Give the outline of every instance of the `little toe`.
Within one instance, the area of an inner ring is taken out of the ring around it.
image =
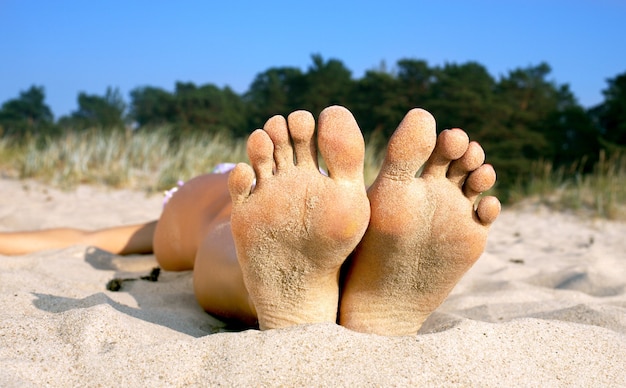
[[[321,154],[328,168],[329,176],[333,179],[344,179],[363,183],[363,173],[364,153],[365,149],[363,137],[356,121],[351,113],[346,108],[338,106],[332,106],[323,110],[320,114],[318,128],[318,146]]]
[[[496,180],[496,173],[492,166],[488,164],[484,164],[477,169],[469,174],[463,186],[464,193],[472,202],[475,201],[479,194],[491,188],[494,184]]]
[[[287,122],[283,116],[277,115],[269,119],[264,126],[264,130],[269,136],[274,145],[274,159],[277,171],[279,171],[290,168],[294,165],[294,158],[293,151],[289,137],[289,132],[287,126]]]
[[[485,154],[481,146],[476,142],[470,142],[468,148],[462,157],[456,160],[451,163],[447,173],[447,178],[460,187],[462,186],[468,174],[481,166],[485,160]]]
[[[420,167],[427,161],[435,146],[436,140],[436,125],[434,117],[426,110],[415,108],[407,113],[390,139],[387,148],[385,159],[381,168],[381,177],[391,177],[402,180],[414,178]]]
[[[239,203],[246,199],[250,194],[255,176],[253,169],[248,165],[244,163],[238,163],[235,167],[229,174],[228,181],[228,187],[233,203]]]
[[[501,205],[499,201],[496,197],[488,196],[481,199],[478,204],[476,212],[478,217],[480,221],[483,225],[491,225],[495,221],[499,214],[501,210]]]
[[[445,177],[449,166],[452,161],[461,158],[467,150],[469,145],[469,137],[463,130],[457,128],[442,131],[439,135],[434,150],[426,163],[422,176],[426,176]]]
[[[274,160],[273,156],[274,152],[274,146],[267,132],[263,130],[256,130],[249,136],[247,144],[247,153],[257,178],[257,185],[261,185],[263,180],[267,179],[273,175]]]

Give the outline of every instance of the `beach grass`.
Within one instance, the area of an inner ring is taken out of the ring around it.
[[[586,163],[585,159],[567,166],[554,167],[551,162],[542,160],[534,162],[531,168],[531,174],[525,179],[519,179],[515,188],[511,191],[510,196],[513,203],[525,200],[536,200],[556,210],[568,210],[596,217],[625,220],[626,216],[626,154],[616,152],[609,156],[606,151],[601,151],[597,161],[590,172],[584,172]]]
[[[194,133],[183,136],[177,135],[169,128],[164,127],[151,130],[131,131],[105,131],[97,129],[66,133],[57,138],[28,138],[15,141],[0,137],[0,172],[4,175],[20,178],[33,178],[58,187],[70,190],[80,184],[98,184],[119,188],[127,188],[151,192],[164,190],[173,187],[180,180],[187,180],[195,176],[209,172],[220,162],[247,162],[245,139],[235,139],[222,133]],[[591,172],[583,173],[586,161],[582,160],[569,166],[554,167],[550,161],[540,160],[533,163],[530,174],[520,178],[515,186],[508,190],[497,187],[488,194],[503,194],[511,204],[529,199],[538,201],[558,210],[571,210],[611,219],[626,219],[626,155],[617,153],[610,155],[602,151]],[[371,184],[377,175],[384,156],[384,142],[375,136],[367,139],[364,171],[366,185]]]
[[[27,138],[16,141],[0,137],[0,171],[5,175],[21,178],[33,178],[64,189],[71,189],[80,184],[99,184],[117,188],[128,188],[149,191],[159,191],[173,187],[180,180],[186,180],[211,171],[217,164],[227,162],[247,162],[246,139],[235,139],[222,133],[194,133],[182,136],[176,135],[168,128],[163,127],[148,131],[104,131],[97,129],[68,132],[58,138]],[[369,184],[375,179],[382,159],[379,150],[380,142],[374,141],[366,149],[365,181]]]
[[[235,140],[223,134],[192,134],[188,136],[175,137],[166,127],[150,131],[103,131],[95,129],[77,132],[68,132],[59,138],[37,139],[26,139],[19,142],[11,142],[7,140],[0,142],[0,168],[7,174],[23,178],[35,178],[62,188],[70,189],[79,184],[101,184],[118,188],[129,188],[149,191],[160,190],[174,186],[178,180],[186,180],[203,173],[210,172],[215,165],[221,162],[237,162],[246,160],[245,145],[244,140]]]

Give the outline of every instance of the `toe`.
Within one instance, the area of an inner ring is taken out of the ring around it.
[[[393,177],[397,179],[413,179],[420,167],[424,164],[431,154],[435,145],[436,139],[436,124],[433,116],[425,110],[416,108],[408,112],[390,139],[387,148],[387,152],[381,170],[381,176]]]
[[[469,145],[469,138],[463,130],[459,129],[445,130],[438,136],[434,151],[426,163],[422,176],[426,176],[445,177],[451,161],[461,158],[467,150]]]
[[[260,185],[263,180],[272,176],[273,172],[274,160],[273,156],[274,150],[274,146],[267,132],[260,130],[255,130],[249,137],[247,144],[247,153],[257,178],[257,184]]]
[[[229,173],[228,186],[233,203],[239,203],[246,199],[250,194],[255,175],[253,169],[248,165],[244,163],[240,163]]]
[[[483,225],[489,225],[493,223],[498,216],[501,210],[501,205],[498,199],[492,196],[488,196],[483,198],[482,198],[478,204],[476,212],[480,221]]]
[[[311,113],[307,111],[302,110],[291,113],[288,117],[289,132],[293,141],[296,163],[299,167],[310,168],[317,170],[318,166],[317,159],[317,152],[314,139],[315,122]]]
[[[481,146],[476,142],[470,142],[470,143],[466,152],[460,159],[456,160],[451,163],[446,176],[454,183],[460,187],[462,186],[468,174],[481,166],[484,162],[485,158],[485,154]]]
[[[463,186],[464,193],[472,202],[475,201],[479,194],[491,188],[494,184],[496,180],[496,173],[492,166],[488,164],[484,164],[470,174],[469,174]]]
[[[321,154],[328,168],[329,176],[333,179],[344,179],[363,183],[364,144],[364,140],[357,123],[352,114],[345,108],[338,106],[333,106],[325,109],[320,113],[318,127],[318,146]]]
[[[269,119],[264,126],[264,130],[269,136],[274,145],[274,159],[277,171],[279,171],[290,168],[294,165],[294,160],[293,151],[289,137],[289,132],[287,127],[287,123],[284,117],[279,115],[276,115]]]

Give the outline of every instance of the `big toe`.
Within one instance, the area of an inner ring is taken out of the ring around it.
[[[387,147],[387,151],[384,162],[381,168],[381,176],[392,176],[397,178],[406,179],[413,178],[421,166],[427,161],[431,154],[435,145],[436,139],[436,125],[434,117],[426,110],[415,108],[408,112],[390,139]]]
[[[346,108],[339,106],[332,106],[323,110],[320,114],[318,122],[318,148],[328,168],[329,176],[333,179],[342,179],[363,182],[363,168],[365,147],[363,137],[356,121],[351,113]]]

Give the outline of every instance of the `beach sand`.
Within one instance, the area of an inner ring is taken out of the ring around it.
[[[486,252],[416,336],[392,338],[352,332],[334,324],[315,324],[270,331],[238,330],[204,313],[194,301],[191,272],[162,272],[157,282],[142,280],[125,282],[119,293],[106,290],[106,284],[112,279],[147,275],[156,264],[153,255],[119,257],[84,245],[16,257],[0,256],[0,387],[58,386],[440,386],[626,386],[626,223],[584,219],[569,214],[553,212],[537,204],[505,210],[493,226]],[[138,192],[82,186],[68,193],[31,181],[0,179],[0,232],[63,226],[94,228],[152,220],[159,216],[163,197]]]

